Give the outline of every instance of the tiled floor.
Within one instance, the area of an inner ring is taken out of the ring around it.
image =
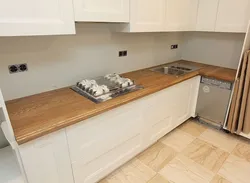
[[[200,124],[193,120],[189,120],[178,128],[164,137],[158,142],[148,149],[126,164],[98,183],[250,183],[250,141],[212,129]]]

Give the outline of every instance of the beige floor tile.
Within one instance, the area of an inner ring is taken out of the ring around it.
[[[180,152],[181,151],[196,138],[178,129],[177,129],[175,130],[163,137],[160,141],[161,142],[166,145],[170,147],[176,151],[176,152]]]
[[[221,169],[220,169],[218,174],[225,178],[233,183],[249,183],[250,181],[250,163],[244,159],[238,157],[233,155],[230,155],[228,159],[225,162]]]
[[[231,182],[222,177],[218,175],[216,175],[211,182],[212,183],[231,183]]]
[[[215,173],[217,173],[229,155],[229,153],[222,150],[202,140],[198,139],[197,139],[187,146],[183,152],[183,154],[197,163],[210,170]]]
[[[228,152],[232,152],[233,150],[236,146],[238,142],[238,140],[233,136],[229,134],[224,133],[224,132],[213,129],[207,129],[206,131],[201,134],[199,138],[219,148]]]
[[[208,183],[211,181],[215,174],[212,172],[206,169],[200,165],[191,160],[185,156],[183,155],[179,155],[175,158],[160,171],[159,173],[170,182],[179,183]]]
[[[164,178],[160,175],[158,174],[152,178],[148,183],[171,183],[169,182]]]
[[[102,181],[107,181],[103,183],[146,183],[157,174],[151,169],[142,163],[139,160],[135,159],[134,159],[132,160],[123,166],[114,173],[113,173],[104,180]]]
[[[248,161],[250,162],[250,143],[241,141],[241,142],[238,143],[232,154],[241,158],[243,158]]]
[[[99,183],[109,183],[108,180],[104,179],[98,182]]]
[[[194,120],[188,120],[188,121],[181,125],[178,129],[179,129],[187,133],[188,133],[193,136],[196,137],[200,136],[207,128],[206,126],[201,124]]]
[[[152,146],[148,149],[142,153],[137,157],[141,162],[145,164],[152,169],[157,172],[161,169],[169,162],[175,157],[176,153],[173,149],[165,145],[160,142],[158,142]]]

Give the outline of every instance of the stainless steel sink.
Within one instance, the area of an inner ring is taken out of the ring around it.
[[[167,64],[164,66],[154,68],[150,69],[151,71],[158,72],[164,74],[177,76],[178,77],[197,70],[201,68],[199,67],[190,65],[179,63],[173,63],[171,64]]]

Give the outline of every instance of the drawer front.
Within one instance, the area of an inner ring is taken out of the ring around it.
[[[72,164],[74,177],[75,179],[75,183],[94,183],[105,177],[107,175],[126,162],[142,151],[141,144],[140,146],[141,141],[141,137],[139,135],[137,136],[132,138],[125,142],[121,145],[102,155],[96,159],[86,164],[83,160]]]
[[[133,137],[137,136],[140,132],[140,128],[142,124],[142,117],[139,111],[137,111],[141,109],[137,103],[131,108],[127,106],[125,108],[121,107],[120,109],[116,110],[112,110],[106,113],[84,121],[79,124],[75,125],[71,127],[67,128],[67,133],[70,152],[72,162],[80,161],[86,164],[105,153],[125,142]]]

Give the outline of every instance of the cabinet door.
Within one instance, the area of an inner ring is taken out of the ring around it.
[[[165,0],[135,0],[131,1],[131,10],[130,8],[131,13],[130,22],[131,32],[141,32],[162,31],[164,30],[165,16]]]
[[[75,28],[73,14],[73,6],[71,0],[18,0],[0,0],[0,36],[10,36],[33,35],[43,35],[66,34],[75,34]]]
[[[174,96],[175,91],[174,87],[170,87],[168,88],[153,94],[146,97],[146,100],[144,100],[146,105],[143,112],[143,121],[145,130],[146,130],[144,139],[145,145],[146,146],[150,146],[170,131],[172,130],[172,113],[174,105],[175,95]]]
[[[248,23],[250,16],[250,1],[248,0],[220,0],[219,3],[218,12],[217,16],[216,29],[214,30],[221,32],[246,32]]]
[[[89,119],[67,128],[67,133],[68,141],[73,168],[74,178],[76,183],[91,183],[96,182],[130,159],[142,150],[141,141],[141,128],[143,124],[141,112],[143,106],[141,106],[140,101],[135,101],[105,113]]]
[[[175,105],[174,110],[172,114],[174,119],[173,120],[173,125],[174,128],[184,122],[192,116],[194,116],[194,111],[197,100],[198,94],[199,81],[199,77],[195,77],[195,78],[190,79],[179,84],[174,87],[176,87],[175,94]]]
[[[167,4],[166,5],[166,27],[167,31],[188,31],[195,30],[196,20],[197,16],[198,0],[166,0]]]
[[[196,30],[199,31],[214,31],[215,29],[216,20],[218,7],[219,0],[199,0],[198,12],[197,19]]]
[[[129,22],[129,0],[73,0],[74,2],[75,20],[77,21],[98,22]]]
[[[27,176],[28,182],[33,183],[74,183],[73,178],[70,160],[69,153],[66,136],[64,130],[51,134],[27,143],[20,146],[20,153],[24,168]]]
[[[128,140],[116,147],[98,157],[94,160],[86,164],[84,163],[80,160],[72,163],[72,165],[74,176],[75,183],[95,183],[106,176],[126,162],[134,157],[143,150],[141,147],[141,136],[139,135]]]

